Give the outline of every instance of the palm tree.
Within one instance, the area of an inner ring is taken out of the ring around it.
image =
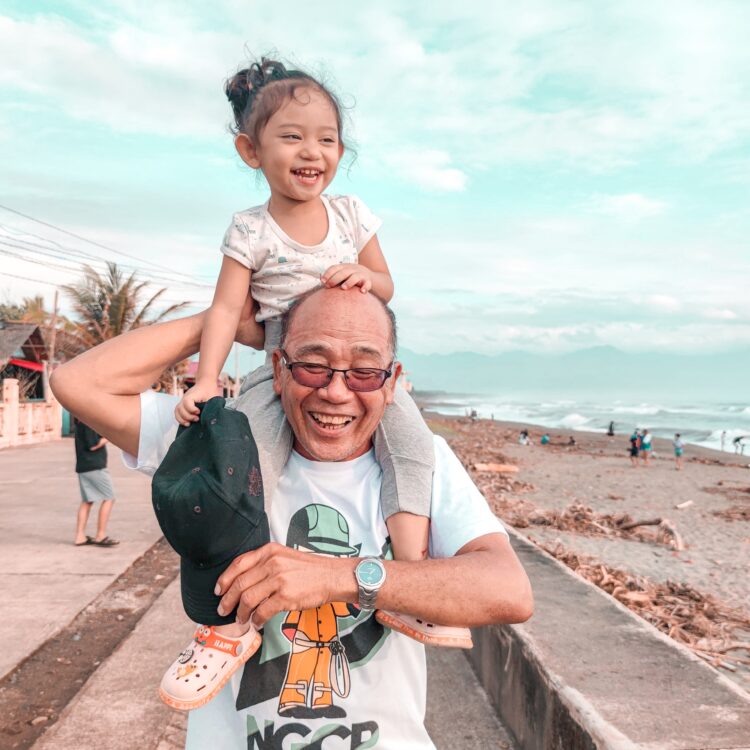
[[[83,280],[61,287],[71,301],[77,317],[74,334],[79,340],[83,348],[88,349],[116,336],[141,326],[159,322],[185,306],[186,302],[172,305],[157,315],[151,314],[155,303],[167,289],[162,287],[141,306],[140,299],[150,282],[137,280],[135,271],[127,277],[115,262],[107,262],[107,272],[100,275],[95,269],[85,264],[83,268]]]
[[[22,304],[22,314],[21,321],[27,323],[33,323],[41,327],[47,326],[52,315],[46,310],[43,295],[37,295],[33,297],[24,297]]]
[[[62,286],[63,291],[72,303],[77,319],[71,332],[80,353],[116,336],[139,327],[159,322],[186,306],[187,302],[175,303],[156,315],[153,311],[156,302],[167,289],[162,287],[141,305],[141,297],[150,283],[136,279],[136,271],[127,276],[114,262],[107,262],[106,273],[101,274],[88,265],[83,265],[83,279],[76,283]],[[184,363],[179,363],[161,375],[159,385],[167,390],[171,390],[174,374],[180,374],[185,368]]]

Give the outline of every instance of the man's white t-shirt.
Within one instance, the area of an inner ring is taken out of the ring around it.
[[[381,626],[370,613],[340,602],[304,612],[281,613],[264,626],[262,647],[211,703],[190,713],[186,746],[188,750],[286,748],[413,750],[427,750],[434,747],[424,727],[427,676],[423,645]],[[269,519],[271,539],[301,550],[343,556],[390,556],[386,527],[380,509],[381,471],[372,451],[351,461],[333,463],[309,461],[293,451],[281,475]],[[430,553],[432,557],[450,557],[471,540],[488,533],[506,532],[443,439],[435,436],[435,467],[431,512]],[[178,430],[172,411],[180,398],[148,391],[141,396],[141,429],[138,460],[125,456],[127,465],[153,475]]]

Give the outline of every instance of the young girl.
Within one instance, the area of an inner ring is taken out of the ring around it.
[[[197,380],[174,411],[178,421],[185,426],[199,419],[198,405],[216,395],[217,378],[229,352],[248,290],[259,305],[258,322],[264,323],[266,363],[244,380],[241,399],[254,416],[252,427],[261,462],[267,511],[277,479],[287,459],[290,442],[282,407],[272,388],[271,355],[280,345],[280,318],[301,295],[321,285],[371,291],[387,302],[393,296],[393,283],[376,234],[381,222],[354,196],[328,196],[324,192],[334,178],[344,150],[341,109],[336,97],[312,76],[264,58],[227,81],[226,92],[234,112],[237,153],[248,166],[263,173],[272,193],[265,204],[235,214],[221,248],[224,257],[215,294],[203,331]],[[389,406],[375,439],[376,456],[383,470],[381,505],[396,560],[421,560],[427,553],[433,462],[433,439],[410,395],[397,387],[395,402]],[[257,649],[257,635],[251,626],[202,624],[195,638],[205,644],[217,633],[224,642],[236,640],[240,645],[210,689],[191,696],[182,679],[186,652],[193,653],[192,643],[166,672],[161,688],[162,699],[178,708],[190,709],[211,700],[232,673]],[[378,621],[419,640],[436,645],[472,647],[469,630],[436,626],[412,617],[379,611]]]

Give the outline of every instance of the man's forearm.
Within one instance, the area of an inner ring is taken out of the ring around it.
[[[455,557],[414,562],[385,561],[386,580],[377,597],[377,608],[409,614],[437,624],[453,626],[479,626],[494,623],[523,622],[531,616],[533,600],[528,579],[504,534],[491,534],[478,540]],[[334,578],[336,591],[331,592],[334,599],[338,596],[345,601],[357,603],[358,593],[353,571],[358,560],[337,561],[338,575]]]
[[[82,354],[55,370],[50,381],[53,392],[62,405],[82,421],[115,444],[133,455],[137,454],[140,428],[140,407],[138,395],[149,388],[166,368],[198,351],[205,312],[193,316],[137,329],[110,340]]]
[[[131,395],[138,394],[148,389],[168,367],[194,354],[199,350],[200,341],[205,311],[195,315],[163,323],[141,327],[110,340],[80,355],[57,370],[62,373],[70,369],[70,376],[93,387],[115,395]]]

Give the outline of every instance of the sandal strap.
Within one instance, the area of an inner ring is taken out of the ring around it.
[[[240,640],[231,639],[223,636],[216,633],[213,626],[199,626],[196,631],[193,639],[199,644],[206,648],[210,648],[236,657],[239,653],[238,649],[241,644]],[[208,629],[208,635],[204,632]]]

